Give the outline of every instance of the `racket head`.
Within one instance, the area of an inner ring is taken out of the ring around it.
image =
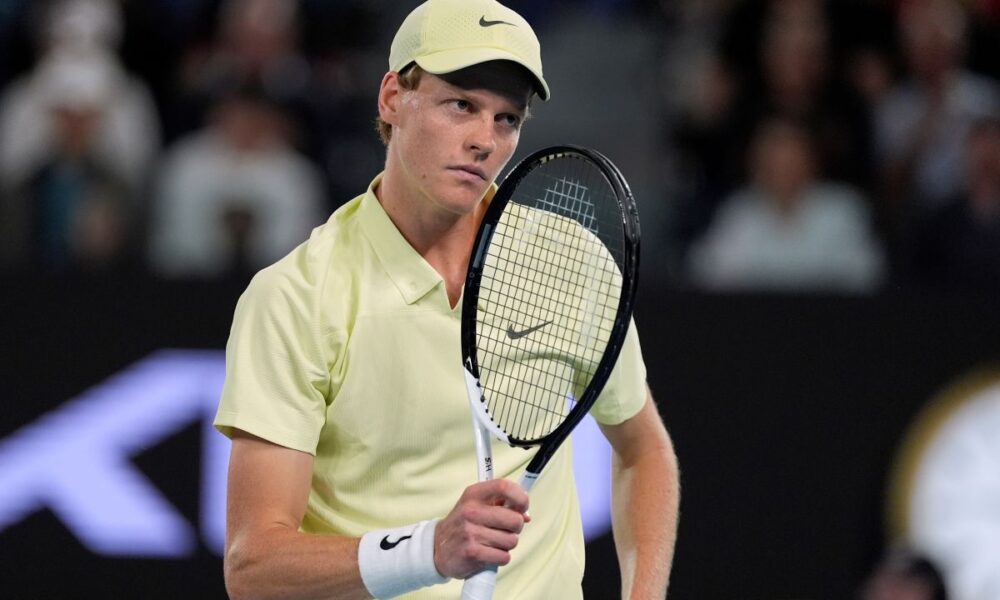
[[[639,223],[634,199],[625,178],[609,159],[591,149],[569,145],[544,148],[523,159],[506,177],[489,205],[475,241],[463,295],[462,322],[462,354],[471,385],[477,382],[479,402],[472,402],[476,418],[499,439],[515,446],[554,445],[564,439],[596,401],[615,364],[628,329],[638,281]]]

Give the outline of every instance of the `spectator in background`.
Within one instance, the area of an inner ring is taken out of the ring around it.
[[[177,130],[184,133],[201,127],[207,112],[220,94],[239,86],[258,85],[268,96],[280,100],[289,108],[301,110],[309,94],[313,76],[311,66],[300,46],[298,1],[292,0],[225,0],[219,4],[217,29],[207,43],[195,46],[183,57],[176,85],[178,94],[173,103]]]
[[[103,77],[114,80],[114,93],[105,98],[100,121],[90,140],[92,151],[115,176],[134,189],[143,183],[151,163],[160,147],[159,121],[151,95],[145,85],[125,72],[114,50],[121,33],[120,6],[108,0],[59,0],[46,4],[37,27],[39,55],[33,72],[7,86],[0,101],[0,178],[9,188],[18,186],[34,174],[58,152],[58,135],[50,113],[52,71],[65,72],[77,67],[92,71],[96,68],[107,72]],[[87,66],[103,63],[100,67]]]
[[[964,174],[963,149],[971,124],[978,119],[996,113],[1000,104],[1000,88],[995,80],[972,73],[963,67],[966,45],[967,17],[961,5],[956,0],[914,0],[901,5],[898,24],[906,68],[905,77],[876,111],[878,157],[883,178],[883,195],[901,219],[905,221],[925,211],[936,209],[961,191],[961,181]]]
[[[917,283],[932,287],[1000,293],[1000,117],[979,120],[972,127],[965,146],[965,172],[963,192],[919,222],[911,246],[910,278]]]
[[[680,236],[693,239],[708,224],[717,205],[746,178],[744,158],[759,122],[772,115],[781,115],[800,122],[812,129],[816,142],[814,153],[828,176],[863,189],[870,182],[870,120],[861,99],[842,81],[840,65],[835,60],[831,7],[821,0],[792,0],[738,3],[725,25],[717,62],[711,62],[701,79],[705,88],[690,108],[688,120],[678,128],[676,140],[682,155],[683,170],[694,175],[694,194],[683,211]]]
[[[127,177],[130,173],[106,151],[108,121],[116,109],[115,100],[127,84],[111,57],[94,52],[74,53],[66,49],[50,53],[37,69],[30,84],[31,104],[21,106],[31,111],[34,118],[12,124],[17,128],[32,128],[45,132],[44,151],[8,171],[0,189],[0,251],[5,263],[49,270],[106,269],[127,263],[131,254],[128,250],[134,216],[135,181]],[[28,143],[23,150],[27,154],[43,149]],[[18,151],[18,145],[14,144],[5,148],[9,152]]]
[[[862,196],[851,187],[821,180],[817,171],[817,148],[808,128],[792,119],[778,117],[764,120],[757,130],[749,156],[750,183],[726,199],[704,236],[694,244],[689,257],[690,275],[699,287],[720,290],[821,290],[866,292],[875,289],[882,279],[884,259],[879,244],[873,237],[866,204]]]
[[[969,37],[969,67],[978,72],[983,73],[995,79],[1000,79],[1000,29],[1000,0],[965,0],[964,4],[969,13],[970,26]]]
[[[858,600],[947,600],[946,584],[941,573],[931,560],[905,549],[899,548],[891,551],[881,560],[862,587],[858,596]]]
[[[308,236],[309,231],[326,217],[320,174],[315,167],[291,146],[291,119],[280,103],[261,89],[242,87],[223,94],[212,109],[207,127],[178,141],[165,157],[155,190],[155,205],[149,227],[151,240],[150,261],[154,271],[166,276],[211,277],[249,274],[277,260]]]
[[[378,9],[365,2],[303,2],[296,0],[223,0],[218,7],[218,24],[208,40],[191,48],[182,59],[176,85],[176,95],[171,103],[169,129],[171,135],[184,134],[200,128],[213,101],[225,90],[241,86],[259,86],[268,96],[280,101],[297,126],[292,144],[321,168],[328,197],[350,197],[359,186],[368,184],[372,168],[381,168],[385,151],[371,135],[370,107],[375,92],[358,73],[371,64],[380,69],[383,56],[370,48],[378,32],[373,30]],[[309,30],[318,41],[308,54],[305,37]]]
[[[828,176],[860,187],[868,183],[868,161],[871,155],[867,141],[871,130],[862,103],[841,80],[838,65],[834,60],[831,24],[826,3],[818,0],[793,0],[773,3],[763,26],[760,54],[760,87],[751,86],[747,95],[738,106],[739,126],[746,144],[760,120],[769,114],[781,114],[801,121],[814,132],[818,157]]]
[[[356,190],[370,183],[370,173],[381,169],[384,163],[384,148],[377,138],[371,135],[372,127],[370,108],[376,94],[370,84],[372,73],[381,71],[385,59],[379,43],[388,12],[400,11],[399,20],[413,7],[401,3],[385,4],[353,0],[345,2],[303,2],[303,17],[308,18],[305,29],[313,43],[315,80],[309,100],[311,122],[315,124],[304,141],[305,150],[323,168],[332,202],[331,210],[337,208],[344,199],[354,197]]]

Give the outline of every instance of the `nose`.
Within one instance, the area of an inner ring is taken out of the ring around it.
[[[496,150],[497,145],[495,135],[494,125],[492,116],[484,114],[481,119],[476,119],[474,123],[470,125],[471,129],[468,134],[467,143],[468,148],[477,154],[484,158]]]

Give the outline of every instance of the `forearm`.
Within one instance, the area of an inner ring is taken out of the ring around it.
[[[284,526],[276,526],[270,529],[235,537],[227,547],[224,563],[226,587],[232,600],[259,599],[294,599],[298,600],[321,599],[338,599],[347,600],[371,598],[361,579],[358,563],[358,538],[302,533]]]
[[[500,479],[475,484],[466,488],[451,512],[441,519],[427,520],[402,527],[369,531],[361,538],[300,533],[294,527],[280,521],[261,520],[259,527],[231,528],[226,549],[225,570],[227,588],[232,599],[342,599],[395,597],[422,587],[441,584],[452,578],[466,578],[488,566],[507,564],[524,524],[529,499],[526,491],[511,481]]]
[[[662,441],[637,456],[623,458],[616,455],[613,460],[613,525],[622,578],[622,598],[631,600],[650,599],[663,599],[666,595],[677,531],[679,499],[679,480],[677,463],[669,437],[664,436]]]
[[[520,486],[503,479],[478,483],[466,488],[451,512],[439,521],[425,521],[401,528],[369,531],[363,538],[300,533],[299,529],[307,506],[313,463],[312,455],[277,445],[239,430],[234,430],[227,503],[227,535],[224,565],[226,586],[231,599],[354,599],[371,597],[371,592],[384,597],[397,596],[405,591],[439,583],[448,578],[464,578],[490,565],[507,564],[525,520],[529,496]],[[384,545],[389,536],[398,543]],[[406,545],[395,549],[405,539]]]

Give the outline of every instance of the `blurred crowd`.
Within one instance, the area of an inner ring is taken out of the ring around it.
[[[151,271],[166,277],[220,277],[250,273],[279,258],[307,236],[334,208],[329,199],[349,195],[340,178],[361,170],[377,173],[381,152],[368,130],[372,108],[361,104],[363,95],[350,70],[365,61],[365,35],[374,17],[359,4],[319,3],[311,12],[288,0],[229,0],[222,2],[117,2],[113,0],[59,0],[15,3],[0,13],[6,49],[0,115],[0,258],[8,267],[49,271]],[[306,32],[323,42],[306,48]],[[317,17],[311,30],[304,27],[307,14]]]
[[[665,137],[677,154],[681,208],[672,230],[682,271],[694,284],[711,289],[803,289],[868,292],[890,285],[1000,292],[1000,2],[945,0],[866,1],[772,0],[766,1],[681,3],[678,13],[683,40],[671,46],[690,68],[678,70],[685,94],[675,106]]]
[[[551,14],[591,10],[610,25],[615,18],[639,18],[661,55],[659,114],[635,116],[663,128],[656,148],[670,180],[658,202],[670,217],[642,231],[670,248],[661,265],[645,265],[668,284],[714,290],[777,290],[867,293],[898,286],[1000,292],[1000,0],[546,0],[508,2],[534,22],[543,40],[559,23]],[[360,192],[382,165],[384,150],[373,130],[377,84],[368,74],[385,70],[386,13],[406,14],[400,2],[348,0],[5,0],[0,3],[0,267],[56,273],[138,271],[169,277],[214,278],[249,274],[284,255],[341,204]]]

